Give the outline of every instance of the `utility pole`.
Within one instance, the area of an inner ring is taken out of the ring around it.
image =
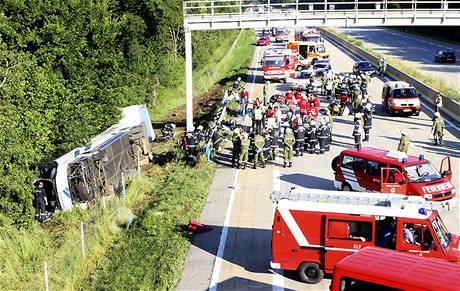
[[[193,68],[192,65],[192,33],[190,29],[185,25],[185,58],[186,80],[186,126],[187,130],[191,129],[193,125],[193,94],[192,73]]]

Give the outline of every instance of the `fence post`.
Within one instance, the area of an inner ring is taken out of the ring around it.
[[[84,224],[85,223],[81,222],[81,241],[82,255],[83,259],[85,256],[85,239],[84,228]]]
[[[47,291],[49,291],[48,273],[48,268],[47,263],[48,262],[44,261],[44,273],[45,289]]]

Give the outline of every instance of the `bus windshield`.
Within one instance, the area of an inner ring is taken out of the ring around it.
[[[432,164],[428,162],[425,163],[419,164],[405,167],[405,171],[406,171],[410,181],[413,182],[425,182],[434,181],[442,178],[438,171],[434,168]]]
[[[271,58],[266,58],[264,61],[264,65],[270,67],[281,67],[285,65],[284,58],[285,57],[269,57]]]
[[[451,237],[451,236],[440,217],[438,216],[433,220],[431,222],[432,226],[437,238],[440,244],[444,249],[448,247],[450,243]]]

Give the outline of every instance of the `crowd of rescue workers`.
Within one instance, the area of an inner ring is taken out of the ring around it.
[[[321,79],[322,84],[320,92],[314,89],[312,78],[305,91],[295,90],[289,90],[284,94],[280,93],[271,95],[269,93],[274,85],[268,81],[264,84],[262,96],[250,101],[249,93],[239,76],[228,90],[228,99],[225,104],[236,99],[239,107],[237,116],[223,124],[209,123],[207,133],[202,125],[185,132],[183,143],[183,147],[189,158],[194,159],[199,153],[203,152],[207,155],[209,160],[219,155],[221,144],[224,138],[230,139],[233,144],[231,162],[232,167],[244,169],[250,165],[254,168],[266,166],[267,161],[275,161],[279,150],[283,150],[283,167],[292,167],[293,156],[302,156],[306,153],[313,154],[322,154],[329,151],[333,138],[334,116],[354,115],[352,136],[354,140],[354,146],[359,149],[364,142],[370,141],[370,132],[372,128],[375,106],[369,98],[368,89],[372,77],[368,74],[358,73],[323,75]],[[442,141],[444,122],[440,115],[439,110],[442,99],[439,95],[435,101],[435,113],[433,117],[432,131],[435,145],[440,145]],[[400,130],[401,136],[397,150],[407,153],[410,145],[410,138],[405,130]],[[329,104],[326,109],[320,107],[320,97],[329,100]],[[379,75],[383,76],[385,72],[385,66],[379,64]]]

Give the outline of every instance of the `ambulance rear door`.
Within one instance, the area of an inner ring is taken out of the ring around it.
[[[375,228],[375,218],[372,216],[355,216],[339,214],[326,216],[324,258],[323,264],[325,269],[332,270],[335,264],[347,256],[367,246],[374,246]]]

